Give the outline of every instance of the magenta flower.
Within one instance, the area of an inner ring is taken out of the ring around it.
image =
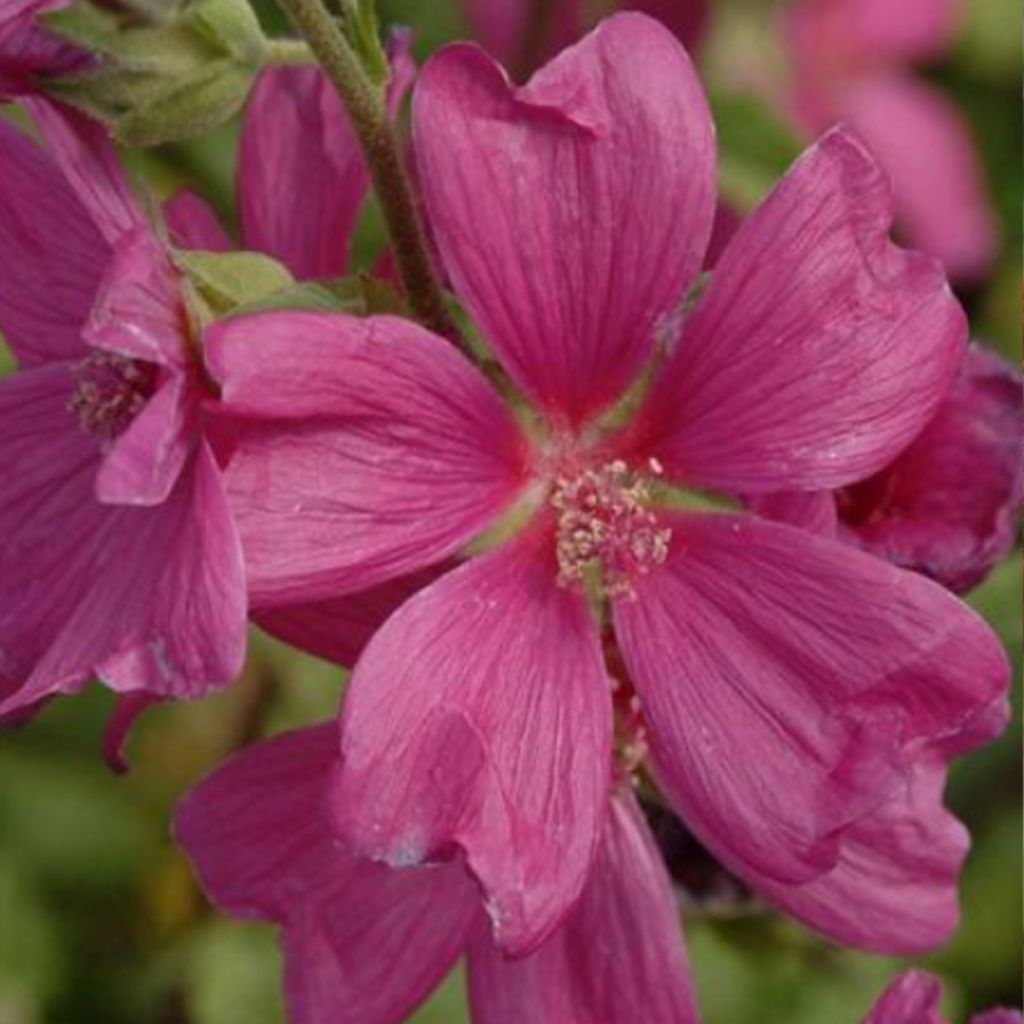
[[[899,214],[916,246],[941,258],[953,277],[976,278],[988,268],[996,250],[996,228],[980,164],[965,119],[943,95],[912,73],[911,64],[939,56],[951,42],[963,4],[955,0],[799,0],[788,13],[787,35],[795,72],[794,112],[802,126],[814,136],[839,120],[854,128],[893,178]]]
[[[996,733],[1005,719],[1006,659],[989,627],[937,585],[843,545],[741,514],[699,512],[682,488],[739,493],[832,490],[885,467],[927,424],[956,374],[966,343],[965,321],[936,262],[890,244],[891,203],[884,176],[856,140],[836,131],[807,153],[726,246],[710,284],[673,345],[661,347],[700,268],[715,212],[713,131],[705,100],[684,50],[657,22],[632,13],[614,17],[519,89],[475,46],[447,48],[422,72],[414,100],[414,131],[424,197],[449,276],[522,401],[509,405],[483,374],[447,342],[401,320],[281,312],[233,320],[213,329],[207,351],[239,440],[226,474],[256,600],[271,604],[344,596],[457,557],[463,563],[411,597],[375,635],[355,669],[343,713],[343,764],[331,794],[338,829],[357,854],[405,866],[461,851],[482,887],[503,949],[525,955],[553,934],[585,889],[604,828],[614,761],[634,767],[642,755],[685,822],[725,864],[814,926],[850,943],[905,952],[943,940],[956,922],[955,882],[967,839],[940,803],[947,760]],[[601,647],[604,627],[615,635],[610,665]],[[898,887],[920,897],[909,914]],[[613,688],[621,710],[614,740]]]
[[[628,785],[615,789],[593,869],[580,903],[557,933],[530,958],[507,961],[495,947],[474,886],[459,861],[400,872],[360,859],[337,843],[329,830],[326,803],[331,766],[337,757],[336,730],[321,726],[282,736],[245,751],[192,791],[178,810],[175,833],[191,856],[211,901],[238,917],[274,920],[282,927],[286,999],[292,1024],[393,1024],[406,1018],[465,953],[472,1015],[476,1024],[592,1024],[696,1024],[697,1016],[689,980],[685,948],[670,882]]]
[[[0,382],[0,460],[5,470],[0,504],[0,716],[20,712],[57,693],[75,692],[95,674],[115,691],[193,697],[232,679],[241,668],[245,639],[245,591],[241,551],[214,458],[202,434],[200,405],[208,393],[176,273],[139,210],[100,128],[42,101],[29,101],[50,150],[46,153],[4,120],[0,124],[0,326],[20,364],[20,373]]]
[[[62,75],[81,68],[90,60],[88,54],[60,39],[38,24],[38,18],[42,15],[69,5],[70,0],[1,0],[0,5],[0,100],[34,92],[39,77]]]
[[[942,986],[939,979],[920,970],[912,970],[904,973],[887,989],[864,1024],[947,1024],[941,1012]],[[970,1024],[1022,1024],[1024,1018],[1019,1010],[997,1009],[972,1016]]]

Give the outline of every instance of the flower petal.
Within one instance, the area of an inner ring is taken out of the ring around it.
[[[610,701],[597,630],[582,596],[558,586],[551,548],[526,537],[473,560],[407,601],[375,635],[356,666],[343,709],[343,764],[332,799],[341,834],[364,854],[400,867],[445,855],[458,845],[484,889],[497,942],[515,956],[535,949],[559,925],[583,889],[607,810],[611,742]]]
[[[0,266],[0,330],[24,367],[52,361],[82,358],[89,353],[79,337],[111,251],[48,154],[5,119],[0,119]]]
[[[240,548],[213,457],[203,444],[164,505],[143,509],[101,505],[91,499],[91,480],[85,471],[60,474],[61,464],[52,448],[46,451],[53,477],[27,481],[12,494],[9,514],[30,513],[31,517],[3,551],[22,555],[3,570],[5,621],[14,635],[10,647],[28,673],[23,686],[0,705],[0,715],[54,693],[76,692],[95,673],[114,690],[180,698],[195,697],[232,680],[240,670],[245,648],[245,583]]]
[[[175,194],[164,206],[164,216],[169,228],[172,242],[178,248],[220,252],[230,252],[234,247],[234,243],[225,231],[212,207],[202,197],[188,190],[182,190]]]
[[[940,1012],[943,993],[941,981],[936,977],[921,970],[912,970],[904,973],[888,988],[864,1024],[946,1024]]]
[[[273,636],[314,655],[347,667],[352,667],[374,634],[403,603],[414,594],[436,580],[451,565],[445,564],[380,584],[373,588],[340,598],[307,604],[283,606],[256,610],[250,616],[260,627]]]
[[[480,937],[470,946],[469,989],[474,1024],[591,1024],[608,1021],[617,1024],[696,1024],[698,1018],[690,982],[683,934],[671,885],[660,856],[632,793],[622,788],[612,801],[604,835],[587,888],[575,911],[548,942],[524,960],[505,959],[486,935]]]
[[[33,92],[37,86],[36,77],[48,75],[62,75],[77,69],[88,62],[89,56],[85,52],[50,34],[36,23],[40,15],[67,5],[71,0],[5,0],[0,16],[0,99],[5,100],[11,97]]]
[[[293,732],[260,744],[235,757],[189,793],[176,814],[175,836],[190,854],[211,901],[237,917],[275,920],[283,929],[287,1002],[293,1024],[391,1024],[404,1019],[447,973],[462,950],[470,921],[480,912],[463,868],[458,863],[401,872],[355,858],[333,839],[327,826],[324,799],[331,766],[337,755],[336,729],[329,725]]]
[[[455,45],[438,54],[423,70],[414,97],[414,136],[424,197],[441,254],[457,291],[515,382],[541,405],[579,422],[617,398],[649,358],[658,321],[678,305],[700,268],[714,213],[715,154],[710,116],[697,76],[684,51],[667,30],[642,15],[622,14],[608,19],[582,42],[563,53],[522,88],[514,87],[496,64],[475,46]]]
[[[691,52],[699,45],[707,27],[711,12],[710,7],[710,0],[628,0],[622,5],[624,9],[639,11],[657,19],[673,31],[673,32]]]
[[[890,243],[891,201],[884,177],[865,149],[846,132],[836,129],[804,155],[765,202],[738,230],[722,255],[710,285],[641,413],[634,440],[645,456],[656,455],[670,473],[693,485],[741,493],[829,489],[869,475],[894,457],[926,425],[955,376],[967,341],[966,319],[937,264],[922,255],[901,250]]]
[[[930,576],[958,593],[972,589],[1011,550],[1017,536],[1022,484],[1020,441],[1022,435],[1021,378],[1017,370],[980,346],[971,347],[957,382],[926,429],[894,462],[870,479],[839,492],[838,498],[844,536],[877,556]]]
[[[208,332],[208,364],[223,386],[221,408],[240,419],[238,443],[226,472],[233,507],[245,544],[251,597],[255,606],[309,602],[359,591],[439,562],[488,527],[513,502],[525,479],[525,440],[495,391],[450,344],[401,319],[286,313],[232,319]]]
[[[1004,701],[1009,675],[1006,657],[990,628],[965,606],[934,584],[816,535],[753,519],[727,516],[691,516],[676,520],[668,563],[637,583],[637,601],[618,601],[614,610],[616,633],[641,702],[660,781],[689,827],[725,861],[784,883],[805,882],[836,865],[843,830],[887,801],[905,780],[910,748],[925,741],[952,745],[995,701]]]
[[[836,102],[836,116],[845,119],[860,135],[892,178],[898,214],[914,246],[940,258],[954,279],[979,278],[988,270],[997,252],[997,230],[994,213],[969,123],[960,111],[937,90],[908,75],[895,73],[863,76],[844,89]]]

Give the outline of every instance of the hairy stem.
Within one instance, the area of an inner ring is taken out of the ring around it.
[[[457,332],[447,308],[428,248],[425,233],[391,123],[383,90],[371,81],[340,27],[321,0],[278,0],[338,90],[363,149],[394,249],[397,264],[412,312],[425,326],[442,335],[454,337]]]

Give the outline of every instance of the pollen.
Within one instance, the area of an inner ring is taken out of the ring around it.
[[[598,578],[598,596],[611,598],[634,597],[636,580],[667,559],[672,530],[661,526],[651,508],[651,476],[631,471],[623,461],[617,460],[571,478],[559,477],[550,501],[558,514],[557,553],[560,586],[568,587]],[[652,476],[659,476],[661,467],[653,461],[647,465]]]
[[[142,409],[155,390],[157,369],[153,365],[108,352],[97,351],[79,363],[75,370],[77,385],[68,403],[68,409],[76,418],[84,431],[107,447],[125,431]]]

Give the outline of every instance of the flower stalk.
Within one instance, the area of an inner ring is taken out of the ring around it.
[[[320,0],[279,0],[280,5],[304,38],[339,92],[363,149],[395,253],[397,264],[413,315],[429,329],[449,337],[456,334],[427,245],[426,236],[387,110],[383,90],[372,82],[341,28]]]

